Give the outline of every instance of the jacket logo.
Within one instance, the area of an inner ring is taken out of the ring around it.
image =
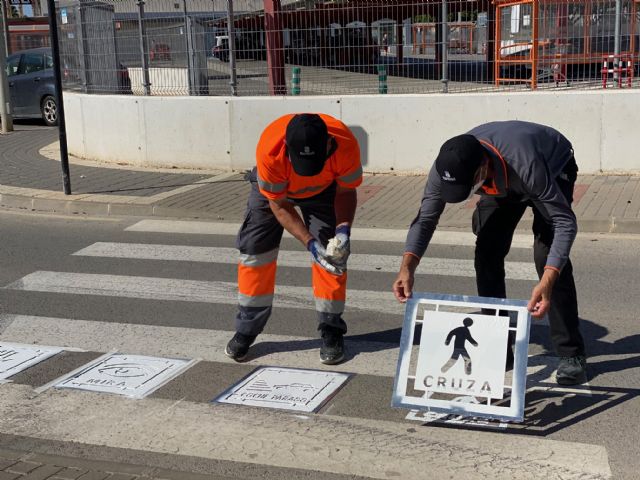
[[[445,170],[442,179],[446,181],[455,182],[456,180],[456,178],[451,176],[450,172]]]

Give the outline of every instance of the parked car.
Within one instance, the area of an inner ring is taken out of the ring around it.
[[[57,115],[58,111],[56,99],[54,81],[53,60],[51,49],[47,47],[23,51],[10,55],[7,59],[7,71],[12,109],[14,117],[31,118],[42,118],[47,125],[52,126],[57,125],[58,119]],[[72,63],[72,59],[62,59],[62,76],[64,88],[78,89],[82,91],[83,83],[80,68]],[[128,69],[120,63],[117,72],[117,90],[112,87],[105,89],[104,93],[132,94],[131,85]]]
[[[16,53],[7,58],[7,71],[12,109],[14,117],[36,118],[41,117],[47,125],[52,126],[57,124],[57,108],[54,82],[53,59],[49,48],[40,48]]]

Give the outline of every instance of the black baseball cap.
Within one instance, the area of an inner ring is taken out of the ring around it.
[[[441,180],[441,198],[448,203],[458,203],[467,199],[474,183],[474,179],[477,169],[481,166],[485,152],[483,146],[473,135],[466,134],[454,137],[448,140],[442,145],[435,163],[436,170]]]
[[[327,152],[327,147],[329,136],[327,127],[325,123],[319,115],[306,113],[296,115],[290,120],[287,126],[285,142],[287,146],[288,156],[294,170],[298,175],[305,176],[312,176],[317,175],[323,170],[325,162],[328,157]]]

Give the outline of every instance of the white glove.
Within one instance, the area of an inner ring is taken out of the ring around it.
[[[338,265],[343,268],[346,268],[347,261],[350,255],[350,227],[347,225],[339,225],[336,230],[336,236],[329,241],[327,247],[327,256],[331,258],[334,264]]]
[[[334,260],[327,255],[327,252],[320,242],[312,238],[307,244],[307,248],[312,256],[314,261],[327,271],[332,274],[336,275],[340,275],[343,273],[343,269],[340,266],[336,265]]]

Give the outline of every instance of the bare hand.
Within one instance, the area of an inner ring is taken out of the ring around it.
[[[412,290],[414,282],[414,275],[406,269],[402,268],[400,271],[393,285],[393,292],[396,298],[399,302],[404,303],[410,298],[412,294]]]
[[[550,307],[551,293],[551,288],[541,282],[533,288],[531,296],[527,306],[528,311],[531,312],[532,317],[537,318],[543,318],[548,312]]]
[[[528,311],[531,312],[532,317],[540,319],[544,317],[549,311],[553,286],[559,275],[559,271],[557,269],[545,268],[544,273],[538,284],[533,288],[531,296],[527,306]]]

